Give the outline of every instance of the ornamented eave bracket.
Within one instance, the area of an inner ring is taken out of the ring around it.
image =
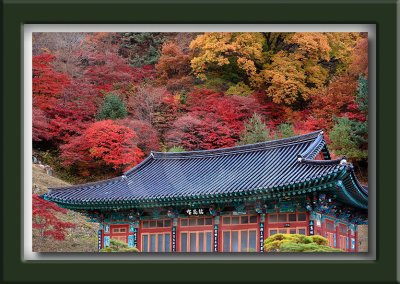
[[[177,206],[196,206],[217,203],[246,202],[254,202],[258,200],[269,200],[277,198],[304,195],[318,191],[324,191],[329,190],[335,187],[334,179],[340,178],[346,173],[346,169],[333,172],[323,177],[321,177],[311,180],[311,179],[299,183],[269,188],[259,188],[249,191],[240,191],[231,193],[215,194],[204,196],[181,197],[171,198],[160,198],[150,202],[145,200],[139,201],[100,202],[95,202],[87,204],[80,204],[77,202],[66,203],[61,200],[49,200],[57,203],[62,207],[74,210],[96,210],[117,209],[115,210],[131,209],[132,207],[145,209],[146,208]]]
[[[336,202],[332,196],[324,193],[319,193],[319,196],[315,195],[312,201],[309,199],[306,206],[311,215],[318,213],[325,216],[329,216],[333,219],[338,219],[343,220],[350,224],[368,224],[368,212],[363,209],[356,209]]]

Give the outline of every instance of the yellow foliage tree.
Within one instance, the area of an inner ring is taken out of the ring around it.
[[[194,56],[191,62],[191,66],[196,76],[204,80],[219,76],[218,69],[224,66],[235,66],[231,70],[240,70],[243,82],[254,90],[262,90],[276,103],[284,103],[288,105],[296,103],[299,99],[308,100],[314,95],[321,92],[335,73],[340,73],[348,67],[352,59],[352,53],[357,41],[360,37],[359,33],[340,33],[300,32],[298,33],[206,33],[199,36],[191,42],[190,48],[194,50]],[[239,82],[229,82],[234,84]]]
[[[249,77],[256,75],[257,70],[256,65],[263,63],[263,46],[265,42],[264,36],[260,33],[228,32],[214,32],[212,33],[206,33],[199,36],[190,43],[190,48],[195,51],[195,56],[191,61],[191,65],[194,72],[197,77],[203,79],[207,79],[206,72],[212,69],[226,65],[236,64],[238,68],[245,72]]]
[[[345,32],[330,32],[328,33],[324,33],[328,39],[331,49],[330,53],[330,57],[340,60],[341,64],[339,67],[338,73],[345,71],[353,61],[353,56],[354,50],[359,42],[362,38],[360,33],[351,32],[353,33]]]
[[[286,47],[272,55],[270,59],[270,63],[264,65],[264,67],[252,81],[252,86],[258,88],[264,87],[267,95],[276,103],[294,104],[300,96],[305,100],[309,99],[313,96],[322,92],[330,78],[329,66],[333,65],[334,72],[340,72],[340,70],[347,68],[351,59],[351,54],[358,38],[358,33],[329,33],[307,32],[295,33],[287,34],[284,40]],[[340,68],[333,64],[330,64],[334,61],[340,61]]]
[[[256,76],[252,79],[252,86],[260,87],[265,86],[267,90],[266,94],[271,97],[275,103],[279,103],[284,102],[288,104],[295,102],[300,92],[306,99],[308,96],[308,89],[306,86],[306,78],[301,61],[298,60],[296,54],[288,54],[284,51],[280,51],[274,56],[271,63],[265,66],[265,68]]]

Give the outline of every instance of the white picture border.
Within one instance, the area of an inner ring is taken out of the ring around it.
[[[167,260],[171,261],[194,260],[268,260],[272,261],[283,260],[376,260],[376,123],[376,25],[370,24],[142,24],[92,24],[88,25],[74,24],[27,24],[22,26],[23,42],[23,63],[22,74],[23,92],[22,96],[23,106],[23,160],[22,164],[24,176],[22,192],[23,196],[22,204],[23,212],[22,228],[23,236],[21,240],[23,261],[53,260],[101,260],[105,261],[114,260]],[[32,138],[32,35],[36,32],[368,32],[369,46],[369,187],[368,253],[347,253],[307,254],[243,253],[239,254],[219,253],[206,254],[202,253],[178,253],[166,254],[156,253],[122,254],[90,253],[40,253],[32,251]]]

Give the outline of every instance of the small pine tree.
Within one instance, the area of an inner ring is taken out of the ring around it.
[[[366,142],[362,134],[365,131],[366,123],[362,123],[358,121],[353,121],[346,117],[336,118],[336,122],[330,133],[331,146],[329,147],[334,151],[336,155],[344,155],[351,160],[355,161],[359,161],[364,159],[368,157],[368,150],[363,146]]]
[[[100,250],[100,252],[131,252],[135,253],[140,251],[135,247],[130,247],[125,243],[121,241],[115,239],[111,239],[110,242],[110,246],[108,247],[106,247]]]
[[[244,126],[245,128],[240,135],[240,139],[237,145],[241,145],[250,144],[266,141],[270,140],[270,132],[266,125],[263,122],[261,116],[256,113],[255,112],[251,118],[250,118],[248,122],[246,122]]]
[[[287,138],[291,137],[295,135],[293,127],[290,123],[283,123],[278,126],[278,137],[281,138]]]
[[[185,152],[185,149],[183,147],[179,146],[174,146],[167,151],[169,152]]]
[[[165,35],[162,33],[157,33],[143,32],[139,33],[131,32],[122,34],[121,40],[120,53],[128,58],[130,64],[135,67],[139,67],[145,65],[152,65],[158,62],[158,60],[161,54],[160,50],[162,45],[165,40]]]
[[[248,96],[252,94],[253,90],[243,82],[240,82],[235,85],[230,86],[228,90],[225,93],[229,95]]]
[[[103,104],[100,109],[98,113],[97,118],[98,120],[102,120],[113,119],[111,120],[121,119],[125,118],[128,114],[126,107],[124,103],[117,94],[108,94],[105,98]]]
[[[358,85],[356,98],[356,102],[358,105],[359,110],[365,113],[369,112],[368,111],[368,82],[366,78],[364,76],[360,75],[358,81]]]

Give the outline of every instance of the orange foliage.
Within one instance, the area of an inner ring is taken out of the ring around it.
[[[368,78],[368,38],[362,38],[362,39],[358,41],[356,46],[355,47],[354,52],[352,56],[352,60],[353,60],[349,68],[349,72],[354,75],[357,76],[361,74]]]
[[[327,129],[331,129],[333,125],[333,118],[341,116],[348,111],[348,106],[353,103],[354,103],[356,90],[357,90],[357,80],[351,76],[343,76],[339,77],[336,77],[331,83],[322,93],[316,94],[313,98],[312,106],[311,107],[313,111],[313,116],[320,124],[322,121],[322,126]]]
[[[183,53],[182,49],[175,43],[171,42],[168,42],[163,45],[161,57],[156,65],[156,69],[159,83],[165,85],[168,90],[173,92],[183,89],[187,90],[191,89],[193,83],[193,79],[189,75],[191,71],[190,64],[190,55]]]

